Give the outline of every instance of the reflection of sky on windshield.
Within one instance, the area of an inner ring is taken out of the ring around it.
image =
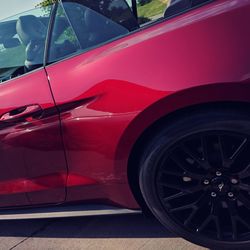
[[[35,8],[35,6],[42,0],[1,0],[0,15],[0,20],[25,11]]]
[[[128,4],[131,6],[132,6],[132,2],[131,1],[133,0],[127,0]]]

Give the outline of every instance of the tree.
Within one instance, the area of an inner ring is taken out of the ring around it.
[[[41,7],[47,7],[53,4],[59,0],[42,0],[41,3],[40,3],[36,6]]]

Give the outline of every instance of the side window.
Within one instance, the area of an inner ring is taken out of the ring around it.
[[[138,28],[137,21],[134,16],[131,9],[125,0],[94,0],[66,0],[59,3],[50,47],[49,63],[54,62],[80,51],[86,50],[102,44],[127,34],[132,31]]]
[[[35,69],[42,66],[44,57],[45,44],[50,14],[51,7],[47,6],[46,8],[42,7],[38,7],[23,13],[7,18],[0,20],[0,83]],[[34,5],[28,7],[35,7],[35,3]]]
[[[59,3],[57,10],[53,28],[51,36],[51,39],[49,51],[49,60],[48,58],[49,63],[51,63],[64,58],[75,53],[81,49],[81,45],[68,17],[62,5],[60,4]]]
[[[174,16],[199,5],[203,4],[207,2],[210,2],[212,0],[136,0],[137,6],[138,17],[138,21],[140,25],[147,24],[147,23],[155,21],[162,18],[167,18],[173,16]],[[131,0],[131,1],[135,1],[135,0]]]

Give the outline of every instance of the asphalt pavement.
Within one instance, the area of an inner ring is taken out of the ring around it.
[[[129,214],[131,215],[102,216],[70,218],[31,220],[9,221],[0,221],[0,250],[11,249],[22,249],[26,250],[33,249],[68,249],[72,250],[76,249],[105,250],[159,250],[163,249],[184,250],[194,250],[203,249],[184,240],[167,231],[153,218],[147,218],[140,214]]]

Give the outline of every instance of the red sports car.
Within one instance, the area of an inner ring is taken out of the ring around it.
[[[31,0],[27,1],[13,0],[3,0],[0,12],[0,205],[0,219],[39,218],[49,217],[150,211],[169,229],[190,241],[207,247],[232,248],[250,247],[250,0],[80,0]]]

